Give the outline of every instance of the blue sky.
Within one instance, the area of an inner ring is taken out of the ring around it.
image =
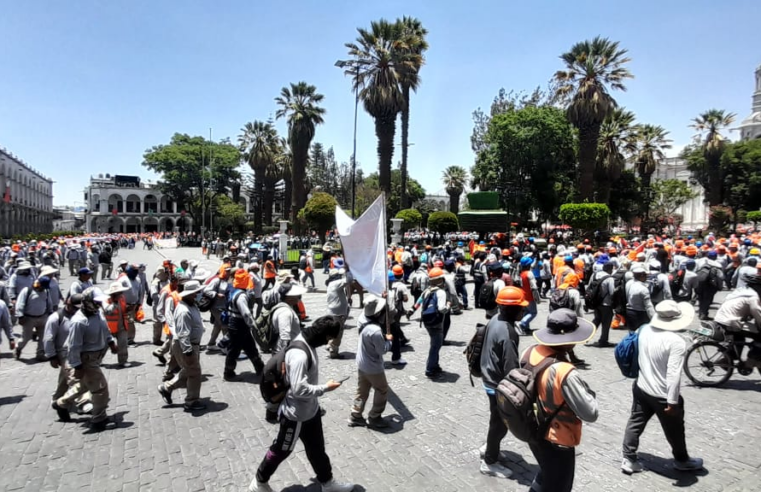
[[[355,39],[357,26],[368,26],[372,19],[417,16],[430,32],[426,66],[421,70],[422,85],[411,101],[410,173],[431,193],[441,190],[440,173],[448,165],[472,166],[474,157],[469,142],[474,108],[487,108],[499,88],[529,90],[546,83],[561,66],[558,56],[577,41],[601,35],[620,41],[632,58],[629,68],[637,77],[627,83],[629,91],[614,95],[620,103],[636,113],[640,121],[665,126],[679,148],[691,140],[690,119],[712,106],[735,112],[740,120],[750,113],[754,69],[761,64],[761,3],[757,0],[709,1],[705,0],[571,1],[407,1],[361,2],[344,0],[242,1],[26,1],[0,0],[0,144],[55,180],[55,205],[80,202],[90,174],[109,173],[150,175],[141,165],[143,152],[153,145],[166,143],[174,132],[207,135],[211,126],[214,138],[236,137],[245,122],[274,116],[275,98],[283,85],[305,79],[325,95],[326,123],[318,128],[316,140],[333,147],[339,160],[349,160],[352,146],[353,98],[349,81],[333,63],[346,57],[344,43]],[[376,143],[372,119],[359,109],[358,161],[368,173],[377,168]]]

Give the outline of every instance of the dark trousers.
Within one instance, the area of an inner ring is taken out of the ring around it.
[[[486,443],[486,452],[483,460],[488,464],[493,464],[498,461],[501,441],[507,434],[508,429],[501,418],[497,407],[496,396],[491,394],[487,394],[489,401],[490,413],[490,417]]]
[[[613,318],[613,310],[611,307],[601,305],[594,309],[594,315],[593,324],[600,327],[600,336],[599,341],[604,343],[608,342],[610,329]]]
[[[276,278],[274,277],[270,278],[265,279],[263,290],[266,290],[275,286],[275,284]]]
[[[481,287],[482,287],[485,282],[482,280],[478,279],[474,280],[474,290],[475,308],[478,309],[481,307],[479,299],[479,295]]]
[[[254,365],[255,371],[260,372],[263,365],[254,339],[250,329],[242,318],[237,318],[233,317],[230,320],[227,333],[229,341],[228,350],[225,361],[225,372],[234,372],[237,365],[237,360],[242,350]]]
[[[446,338],[449,330],[451,326],[451,313],[447,311],[444,315],[443,328],[443,336],[442,341],[447,339]]]
[[[283,416],[280,417],[280,428],[278,434],[266,454],[257,471],[257,481],[267,483],[279,466],[291,453],[294,449],[299,438],[304,446],[307,458],[316,474],[317,479],[321,484],[332,480],[332,469],[330,460],[325,451],[325,446],[323,430],[321,419],[321,412],[318,411],[314,417],[304,422],[291,421]]]
[[[634,331],[644,324],[650,323],[650,318],[646,312],[642,311],[636,311],[627,309],[625,314],[626,326],[629,330]]]
[[[701,316],[707,317],[716,292],[715,288],[705,285],[703,285],[696,294],[698,294],[699,314]]]
[[[401,341],[404,337],[399,321],[392,321],[390,325],[391,333],[393,337],[391,343],[392,360],[395,361],[401,359]]]
[[[667,440],[671,446],[674,459],[678,461],[687,461],[689,457],[686,446],[684,419],[684,402],[680,395],[678,406],[679,412],[671,417],[664,412],[668,405],[665,399],[654,397],[642,391],[635,382],[633,386],[633,400],[631,414],[626,427],[623,445],[623,457],[636,462],[640,437],[653,415],[658,417]]]
[[[540,469],[534,480],[540,486],[542,491],[553,492],[571,492],[573,488],[574,477],[575,473],[575,448],[560,447],[555,445],[544,439],[540,439],[529,443],[530,448],[539,465]]]
[[[552,279],[550,278],[546,278],[544,279],[540,279],[540,283],[539,287],[541,297],[546,297],[547,295],[551,290],[551,283]]]
[[[465,284],[461,284],[463,285],[456,285],[455,288],[457,295],[461,297],[462,299],[463,308],[466,309],[468,308],[468,295],[467,290]]]

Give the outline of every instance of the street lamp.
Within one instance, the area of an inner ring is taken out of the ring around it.
[[[355,62],[353,63],[355,70],[352,72],[348,72],[355,77],[354,82],[355,103],[354,114],[353,141],[352,167],[351,182],[351,217],[355,219],[355,203],[356,189],[355,185],[356,163],[357,130],[358,104],[358,90],[359,68],[359,64]],[[352,62],[338,60],[335,64],[335,66],[343,69],[352,65]]]

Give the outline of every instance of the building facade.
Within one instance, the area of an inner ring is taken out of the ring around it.
[[[708,205],[705,201],[704,190],[699,184],[693,182],[691,178],[691,173],[687,167],[687,163],[682,158],[675,157],[665,159],[659,163],[653,176],[653,180],[658,180],[673,179],[681,181],[689,185],[692,190],[697,193],[697,196],[680,207],[676,212],[684,217],[680,228],[685,231],[690,231],[702,229],[708,225],[709,213]]]
[[[85,218],[86,231],[96,233],[182,232],[192,231],[192,218],[177,208],[177,204],[165,196],[152,183],[142,183],[140,177],[103,174],[91,176],[89,186],[85,189],[84,196],[87,207]]]
[[[739,127],[740,137],[741,140],[761,139],[761,65],[755,70],[755,90],[752,97],[752,106],[751,115],[744,119]]]
[[[0,191],[2,195],[0,203],[0,237],[8,238],[17,235],[23,235],[31,233],[48,233],[53,231],[53,181],[35,170],[22,160],[4,148],[0,147]]]

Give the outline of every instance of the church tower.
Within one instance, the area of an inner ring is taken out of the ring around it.
[[[752,99],[752,112],[750,116],[743,120],[740,126],[741,138],[743,140],[748,140],[761,138],[761,65],[755,70],[755,90]]]

